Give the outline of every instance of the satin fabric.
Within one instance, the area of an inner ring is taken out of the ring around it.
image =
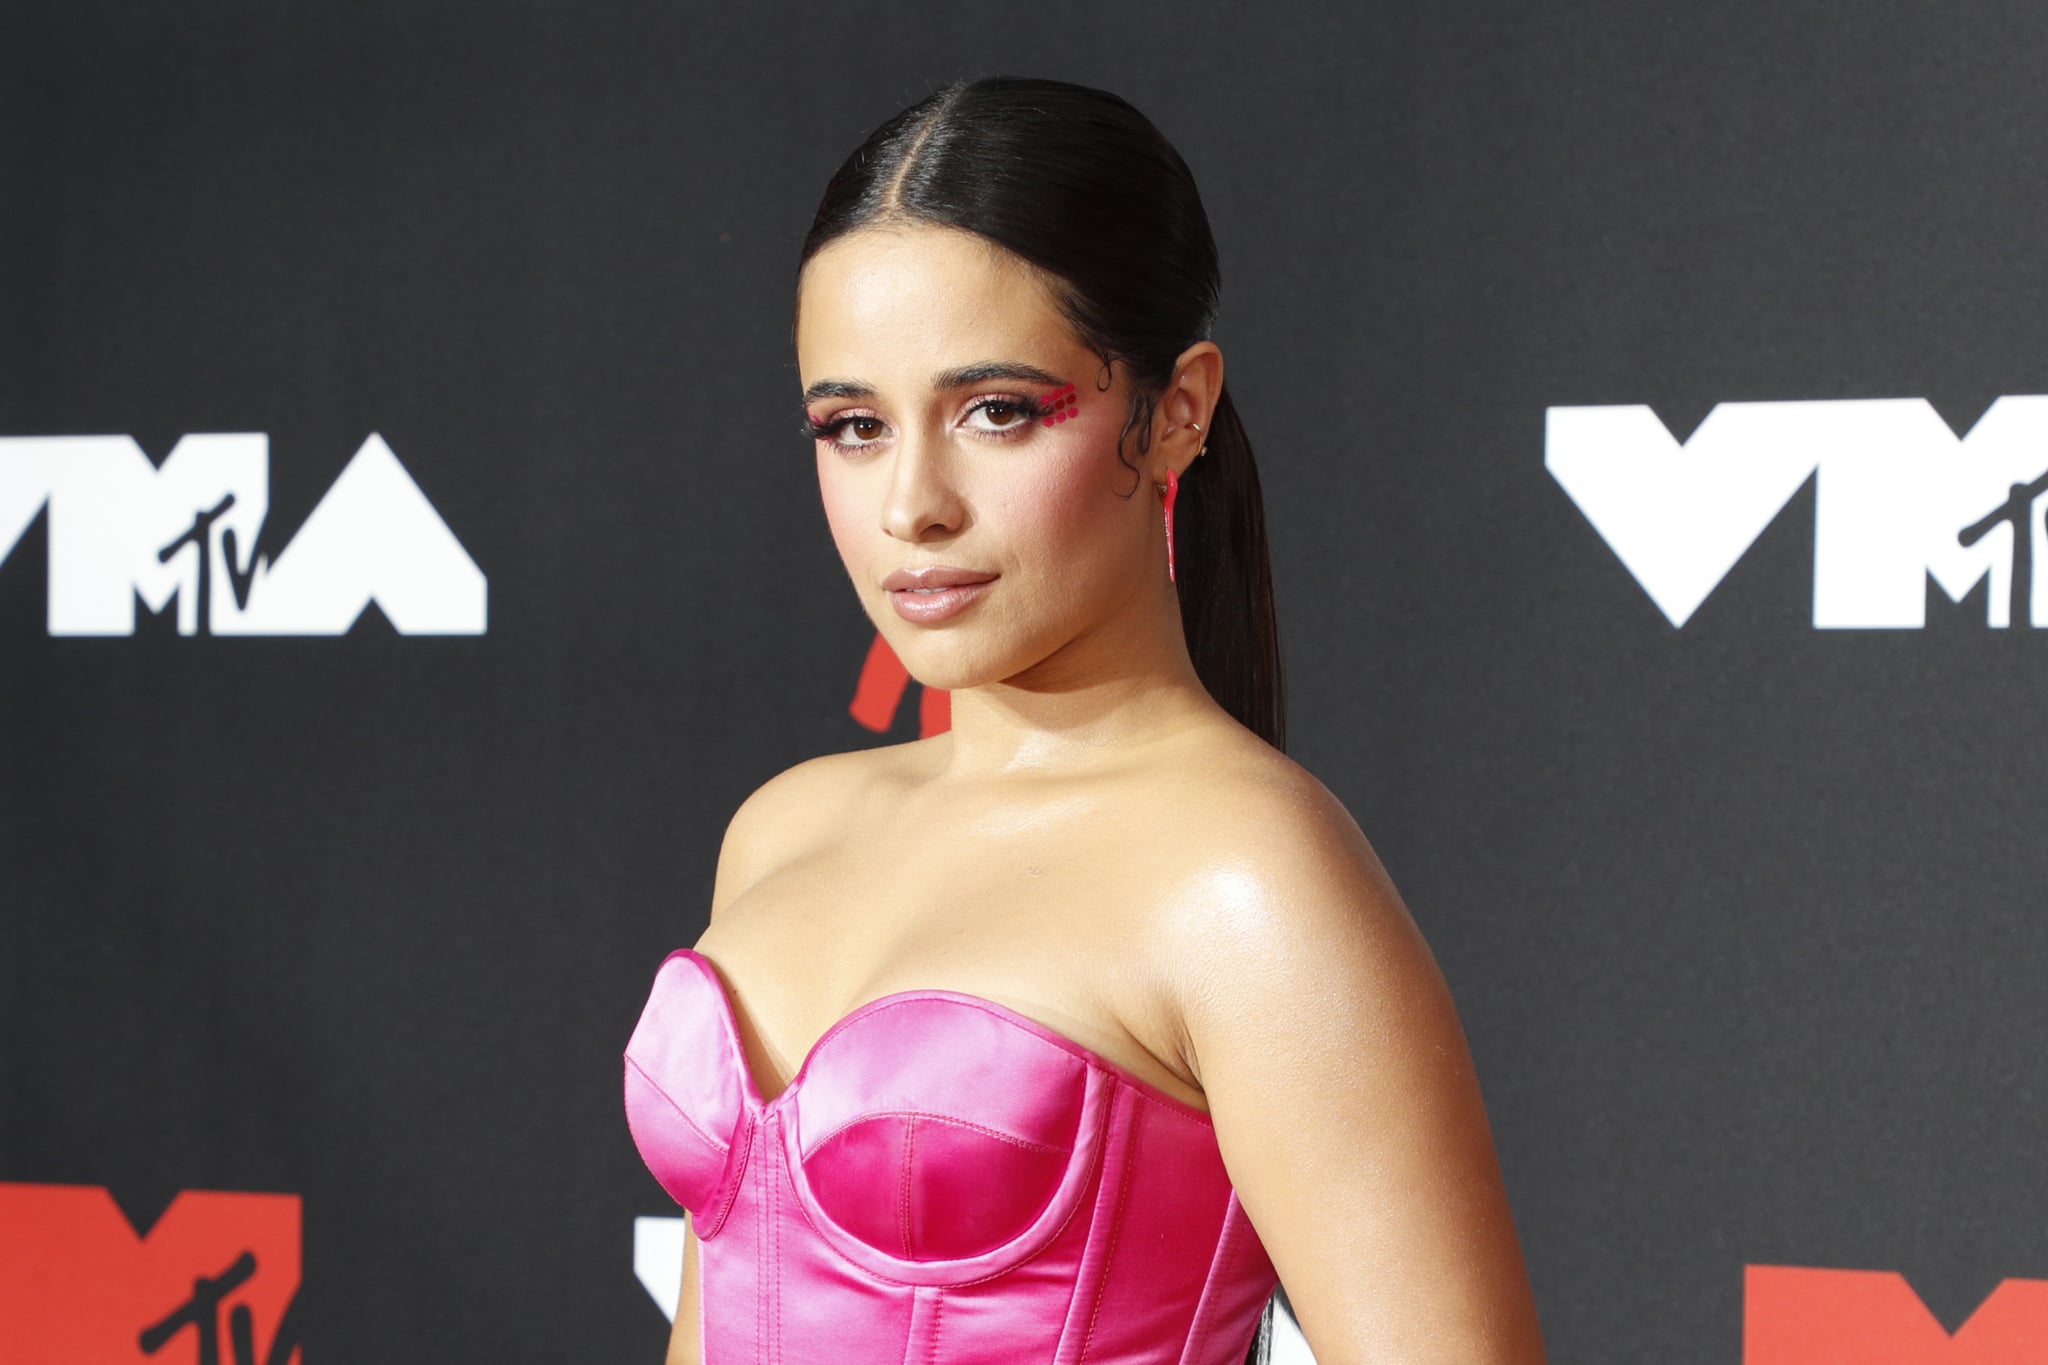
[[[796,1365],[805,1362],[947,1365],[1222,1365],[1243,1360],[1277,1276],[1228,1181],[1209,1118],[1028,1016],[977,996],[934,988],[901,992],[863,1004],[821,1037],[781,1095],[764,1102],[746,1062],[729,999],[709,960],[686,948],[664,961],[625,1053],[625,1105],[632,1136],[651,1173],[689,1214],[699,1241],[701,1348],[705,1365]]]

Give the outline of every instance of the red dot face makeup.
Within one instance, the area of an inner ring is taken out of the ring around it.
[[[1044,401],[1050,410],[1041,420],[1043,425],[1049,427],[1077,415],[1078,401],[1076,384],[1070,383],[1062,389],[1048,396]]]

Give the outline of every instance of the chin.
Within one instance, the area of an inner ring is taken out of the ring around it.
[[[1016,670],[1004,666],[1007,660],[961,641],[942,638],[936,633],[893,638],[886,630],[883,637],[911,677],[926,689],[956,691],[1000,680]]]
[[[911,677],[924,688],[948,691],[960,691],[995,680],[1002,675],[997,671],[966,666],[958,661],[933,658],[902,658]]]

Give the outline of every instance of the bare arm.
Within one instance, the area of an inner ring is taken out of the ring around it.
[[[701,1365],[700,1346],[700,1307],[698,1301],[697,1241],[692,1223],[686,1216],[685,1241],[679,1302],[664,1365]]]
[[[1458,1365],[1539,1365],[1545,1358],[1533,1300],[1473,1064],[1451,997],[1433,957],[1366,840],[1335,798],[1309,778],[1300,789],[1236,805],[1226,835],[1200,859],[1185,906],[1199,906],[1176,935],[1189,1059],[1205,1089],[1232,1184],[1275,1264],[1312,1351],[1322,1362],[1454,1362]]]

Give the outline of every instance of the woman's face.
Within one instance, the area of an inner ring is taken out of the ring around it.
[[[1137,473],[1119,461],[1117,441],[1128,410],[1125,372],[1116,366],[1113,388],[1097,389],[1102,360],[1080,343],[1031,268],[977,236],[945,227],[866,229],[841,238],[812,257],[801,278],[796,344],[825,512],[840,555],[869,616],[913,675],[931,687],[958,689],[996,681],[1053,686],[1082,679],[1153,623],[1167,583],[1161,505],[1145,460]],[[959,570],[984,580],[977,586],[925,593],[890,585],[891,574],[930,569]]]

